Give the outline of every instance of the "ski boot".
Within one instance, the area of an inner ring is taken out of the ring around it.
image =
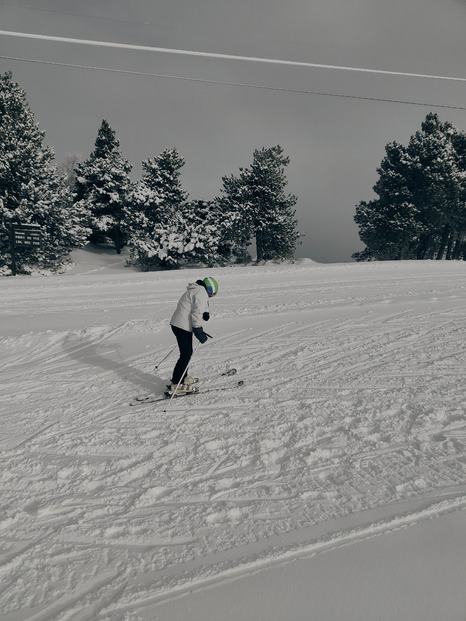
[[[188,375],[180,385],[179,385],[177,394],[181,392],[183,386],[185,387],[189,387],[194,388],[194,384],[198,384],[199,380],[198,378],[194,378],[189,376]],[[170,382],[172,383],[166,383],[167,391],[171,394],[176,391],[175,390],[177,385],[177,383]]]
[[[194,378],[189,376],[185,377],[183,384],[188,385],[196,384],[199,382],[199,378]]]
[[[183,396],[191,393],[195,393],[199,391],[198,387],[193,384],[182,383],[177,386],[177,384],[172,384],[168,391],[170,396],[174,395],[175,397],[179,396]]]

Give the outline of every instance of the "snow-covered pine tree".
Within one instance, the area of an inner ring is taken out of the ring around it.
[[[413,202],[413,197],[408,178],[412,163],[405,147],[395,142],[386,145],[386,155],[377,171],[379,175],[379,179],[373,189],[378,194],[379,198],[368,202],[362,201],[357,207],[354,219],[359,228],[360,239],[366,244],[366,249],[361,253],[355,253],[354,257],[358,260],[366,260],[370,259],[383,260],[406,259],[412,258],[418,240],[424,229],[420,220],[418,212]]]
[[[465,169],[457,149],[461,143],[459,135],[450,123],[442,123],[436,114],[429,113],[423,123],[421,129],[412,136],[407,147],[391,142],[386,147],[386,155],[378,169],[379,179],[373,188],[378,198],[368,202],[362,201],[356,208],[355,221],[358,225],[360,238],[366,245],[364,252],[353,255],[356,260],[439,259],[452,257],[454,244],[461,248],[461,228],[464,224],[465,194]]]
[[[181,185],[181,170],[185,164],[185,161],[176,148],[166,149],[158,156],[147,160],[142,163],[143,171],[143,180],[145,184],[154,194],[157,198],[157,213],[161,215],[161,219],[168,219],[179,210],[180,206],[188,199],[188,193]],[[158,215],[154,215],[154,219],[160,219]]]
[[[29,273],[33,266],[50,268],[58,266],[73,247],[84,244],[87,231],[72,206],[71,197],[63,179],[52,164],[54,153],[52,148],[43,144],[45,133],[40,130],[27,103],[25,92],[13,79],[10,71],[0,77],[0,273],[9,273],[11,264],[10,241],[10,226],[14,224],[34,224],[42,226],[42,242],[40,248],[16,248],[17,272]]]
[[[202,263],[208,266],[213,266],[223,263],[223,258],[219,251],[219,247],[222,239],[223,223],[224,219],[220,207],[216,201],[210,201],[197,200],[184,203],[181,209],[182,228],[185,236],[184,252],[182,260],[186,263]]]
[[[247,173],[244,168],[240,168],[240,177],[231,176],[222,178],[223,186],[222,190],[223,195],[215,201],[221,206],[223,217],[222,235],[218,250],[225,260],[228,261],[235,257],[238,263],[246,263],[252,260],[248,249],[252,242],[253,230],[252,209],[250,203],[249,189],[247,181]]]
[[[407,151],[412,158],[414,171],[413,190],[414,203],[419,211],[421,221],[427,231],[419,237],[416,259],[442,259],[450,255],[450,250],[456,233],[459,215],[464,209],[464,199],[466,183],[465,171],[460,169],[460,162],[453,139],[458,132],[450,122],[441,122],[437,114],[429,113],[420,129],[410,140]]]
[[[130,176],[132,166],[122,155],[119,141],[109,123],[104,119],[100,126],[95,144],[95,149],[87,160],[76,166],[75,199],[76,207],[89,216],[89,224],[92,230],[90,241],[97,243],[110,239],[113,243],[118,254],[127,243],[128,237],[126,219],[128,200],[132,187]]]
[[[128,211],[128,219],[130,231],[129,245],[131,250],[130,262],[146,270],[159,266],[177,268],[184,257],[188,234],[182,214],[182,209],[188,195],[181,185],[180,174],[185,162],[177,150],[177,148],[164,150],[159,156],[147,160],[142,163],[143,171],[142,179],[133,190]]]
[[[257,261],[274,259],[281,260],[293,258],[299,236],[296,228],[297,224],[293,208],[297,200],[296,196],[284,193],[287,183],[285,168],[289,163],[289,158],[283,155],[283,148],[278,146],[254,151],[252,166],[248,168],[240,168],[240,177],[223,177],[222,203],[231,220],[231,240],[235,254],[239,254],[240,258],[247,256],[247,247],[252,237],[256,239]]]

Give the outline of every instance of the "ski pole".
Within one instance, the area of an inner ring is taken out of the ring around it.
[[[158,369],[159,366],[169,357],[176,347],[176,344],[170,351],[163,359],[163,360],[156,365],[155,364],[154,370]]]
[[[196,346],[186,367],[174,391],[171,396],[168,404],[166,410],[165,408],[164,412],[167,412],[168,409],[178,389],[178,388],[183,380],[190,364],[198,348],[201,343],[199,342]]]

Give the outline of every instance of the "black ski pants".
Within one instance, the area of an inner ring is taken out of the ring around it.
[[[173,332],[177,340],[180,355],[172,374],[172,384],[177,384],[188,375],[188,367],[193,351],[193,333],[175,326],[171,326]]]

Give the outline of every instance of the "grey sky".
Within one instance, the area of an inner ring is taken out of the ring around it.
[[[86,70],[0,59],[0,71],[12,70],[14,79],[25,89],[31,107],[59,161],[69,152],[79,152],[86,158],[92,150],[101,119],[106,118],[118,135],[123,153],[134,165],[134,177],[140,174],[141,160],[157,155],[167,147],[177,147],[186,160],[181,180],[192,198],[211,198],[219,194],[222,175],[236,174],[239,167],[251,164],[253,149],[280,144],[292,161],[288,169],[289,191],[298,196],[297,215],[304,242],[296,254],[324,262],[349,260],[351,253],[362,248],[353,219],[356,202],[370,199],[386,143],[394,139],[406,143],[431,109],[460,129],[466,131],[466,111],[223,85]],[[80,0],[0,0],[0,26],[2,30],[200,51],[466,78],[464,66],[466,3],[461,0],[235,0]],[[466,83],[288,66],[255,64],[246,62],[94,47],[0,36],[0,55],[186,77],[328,93],[466,107]]]

